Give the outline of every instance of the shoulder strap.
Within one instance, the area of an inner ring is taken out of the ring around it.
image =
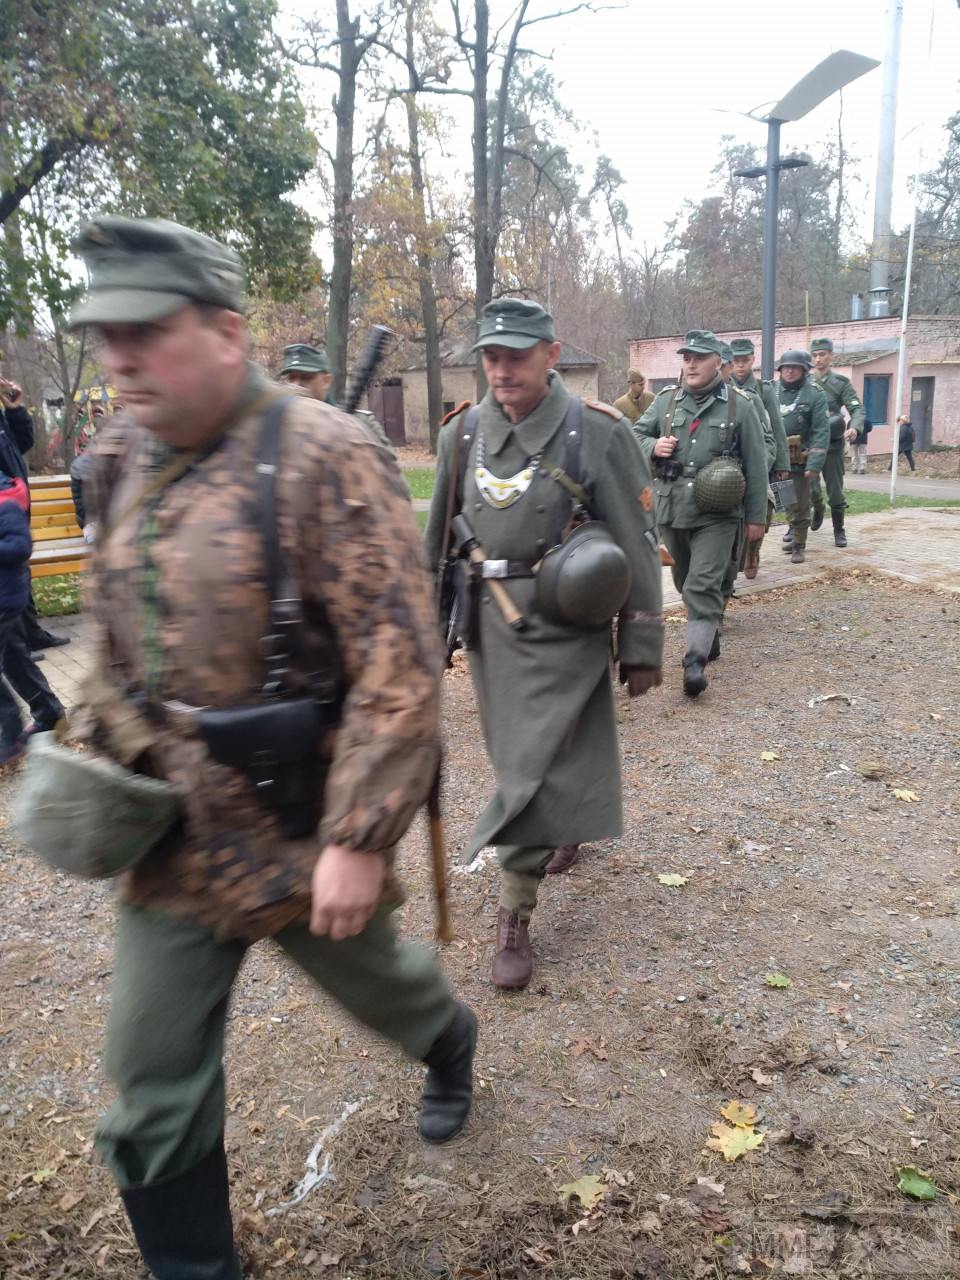
[[[474,405],[465,413],[462,429],[458,438],[459,458],[459,464],[456,470],[458,487],[457,494],[461,507],[463,502],[466,473],[469,461],[470,450],[478,427],[480,412],[480,405]]]
[[[294,397],[285,396],[272,401],[264,411],[260,426],[256,466],[257,523],[264,549],[269,605],[270,633],[261,641],[268,670],[262,692],[265,698],[277,697],[287,689],[289,672],[295,655],[302,653],[303,602],[291,573],[280,541],[276,494],[282,423],[285,410]]]
[[[541,465],[548,475],[552,479],[568,492],[575,503],[589,511],[588,495],[582,486],[581,453],[582,432],[581,428],[583,403],[580,398],[571,396],[561,429],[564,433],[563,466],[555,464],[545,454],[541,459]]]

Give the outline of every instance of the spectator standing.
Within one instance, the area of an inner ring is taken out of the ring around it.
[[[873,428],[871,420],[865,417],[861,426],[851,442],[852,466],[854,474],[866,474],[868,439],[869,434]]]
[[[32,547],[28,515],[29,491],[25,479],[0,473],[0,673],[3,677],[0,681],[0,766],[10,763],[22,754],[31,733],[52,730],[65,712],[32,658],[28,648],[22,623],[22,615],[30,596],[29,560]],[[19,708],[8,685],[29,705],[34,722],[24,730]]]
[[[646,389],[646,382],[645,377],[639,370],[631,368],[628,372],[628,388],[627,393],[614,402],[614,407],[627,417],[631,423],[635,423],[653,402],[654,394]]]
[[[915,440],[915,431],[909,418],[905,415],[901,415],[898,420],[899,426],[899,437],[898,452],[906,457],[912,473],[916,471],[915,461],[913,455]],[[888,470],[892,469],[892,460]]]

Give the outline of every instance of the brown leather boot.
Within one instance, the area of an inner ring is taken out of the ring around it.
[[[497,950],[494,960],[492,973],[494,985],[501,990],[521,990],[529,984],[532,973],[532,954],[528,930],[528,922],[520,919],[517,913],[500,907],[497,920]]]
[[[545,868],[546,874],[560,874],[566,872],[579,861],[581,856],[579,844],[565,844],[555,848],[552,855]]]

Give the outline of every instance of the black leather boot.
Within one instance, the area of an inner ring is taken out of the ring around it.
[[[222,1137],[207,1157],[185,1172],[157,1182],[120,1190],[121,1195],[146,1265],[157,1280],[244,1280],[235,1251],[229,1203],[229,1185]]]
[[[825,514],[825,507],[822,502],[819,504],[814,503],[812,509],[812,516],[810,526],[810,531],[816,531],[822,526]]]
[[[708,683],[704,669],[704,658],[697,656],[684,657],[683,664],[683,689],[685,694],[690,697],[695,698],[706,689]]]
[[[832,516],[835,544],[839,549],[848,546],[844,528],[844,511],[832,511]]]
[[[473,1061],[477,1037],[477,1018],[468,1006],[458,1002],[453,1018],[423,1060],[428,1070],[422,1097],[418,1129],[425,1140],[435,1143],[445,1142],[460,1132],[470,1111],[473,1091]]]
[[[709,652],[707,656],[707,662],[711,662],[717,660],[721,655],[720,632],[719,626],[716,632]]]

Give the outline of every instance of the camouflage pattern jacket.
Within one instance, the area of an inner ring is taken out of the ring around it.
[[[315,652],[333,645],[346,694],[339,727],[328,732],[316,780],[324,811],[317,837],[283,841],[274,815],[260,806],[245,775],[211,760],[189,708],[223,708],[255,702],[265,674],[260,644],[269,620],[263,541],[256,522],[255,465],[264,397],[288,393],[251,375],[241,406],[218,444],[177,479],[149,493],[173,454],[129,420],[98,438],[94,501],[105,535],[97,544],[90,591],[96,618],[100,676],[108,675],[124,706],[144,694],[151,706],[173,702],[175,710],[161,719],[150,754],[151,770],[180,788],[186,809],[183,838],[146,858],[122,878],[124,898],[248,941],[309,920],[311,869],[328,841],[359,850],[388,850],[400,839],[430,787],[438,756],[439,643],[419,532],[398,466],[358,420],[305,396],[292,395],[285,409],[276,489],[281,543],[304,603],[308,647]],[[103,749],[111,708],[94,704],[86,716],[92,741]]]

